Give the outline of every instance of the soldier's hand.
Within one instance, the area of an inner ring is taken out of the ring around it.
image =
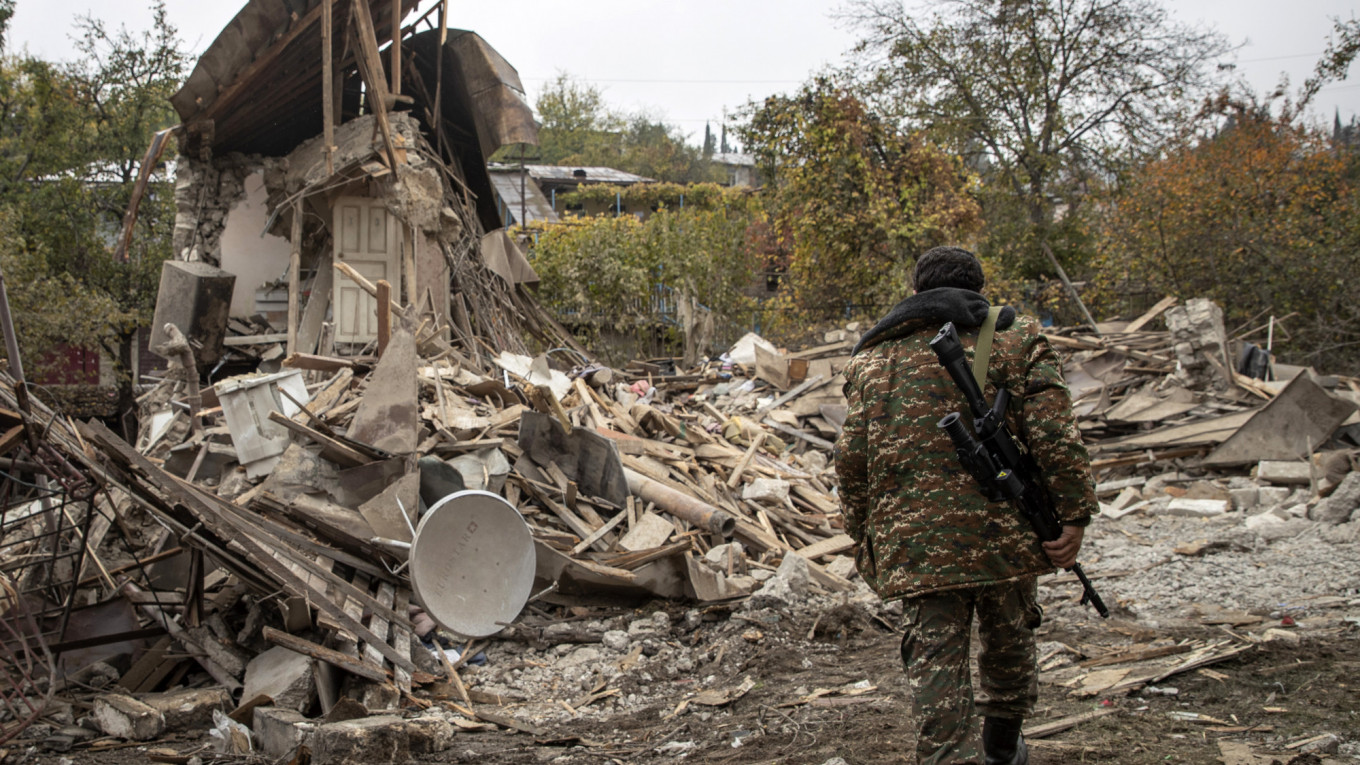
[[[1056,540],[1042,543],[1049,560],[1056,566],[1065,569],[1075,564],[1082,542],[1084,534],[1084,526],[1065,525],[1061,534]]]

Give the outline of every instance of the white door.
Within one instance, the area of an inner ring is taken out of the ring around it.
[[[396,290],[400,290],[400,230],[380,200],[363,197],[340,197],[333,207],[336,259],[346,263],[374,284],[381,279],[387,280]],[[336,328],[336,343],[367,343],[377,338],[376,300],[342,273],[336,273],[332,298]]]

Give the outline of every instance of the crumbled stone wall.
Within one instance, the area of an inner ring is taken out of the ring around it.
[[[208,162],[180,155],[175,180],[176,222],[172,242],[176,259],[183,261],[200,261],[221,267],[221,240],[228,214],[246,195],[244,183],[246,178],[265,163],[263,159],[232,155],[221,160]]]
[[[1225,352],[1228,343],[1224,326],[1222,309],[1208,298],[1195,298],[1167,311],[1166,320],[1174,345],[1178,366],[1176,374],[1188,388],[1202,390],[1224,390],[1232,386],[1231,373]]]

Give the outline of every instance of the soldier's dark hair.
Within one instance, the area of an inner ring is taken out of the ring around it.
[[[970,251],[957,247],[944,246],[934,248],[918,257],[913,274],[914,287],[917,292],[943,287],[952,287],[981,292],[985,281],[980,260]]]

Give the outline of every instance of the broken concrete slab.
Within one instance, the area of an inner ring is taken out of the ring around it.
[[[627,533],[620,539],[618,546],[625,550],[634,551],[657,548],[663,545],[675,531],[675,526],[671,521],[655,513],[649,511],[644,513]]]
[[[1203,465],[1216,467],[1245,464],[1262,460],[1300,460],[1321,447],[1340,424],[1356,411],[1354,403],[1331,395],[1317,383],[1313,374],[1307,373],[1298,376],[1277,396],[1263,407],[1204,459]]]
[[[166,721],[161,712],[154,707],[127,695],[110,694],[97,697],[94,702],[91,714],[103,732],[110,736],[136,741],[145,741],[155,739],[166,731]]]
[[[438,753],[451,746],[454,734],[452,726],[447,722],[432,716],[408,720],[392,715],[378,715],[361,719],[318,725],[311,736],[312,764],[317,765],[393,765],[410,761],[414,755]]]
[[[390,341],[376,367],[371,374],[347,435],[350,439],[396,454],[408,454],[416,451],[420,430],[417,375],[418,359],[414,337],[404,328],[394,327]]]
[[[790,483],[781,479],[769,478],[757,478],[745,486],[742,493],[742,499],[778,505],[783,503],[789,499]]]
[[[1308,485],[1312,482],[1313,473],[1310,462],[1304,461],[1291,461],[1261,460],[1255,472],[1257,480],[1280,486],[1295,485]]]
[[[412,528],[417,520],[414,518],[420,494],[420,473],[412,473],[402,477],[391,484],[380,494],[359,507],[359,512],[378,537],[405,542],[412,541]]]
[[[1179,498],[1173,498],[1165,507],[1157,511],[1156,514],[1203,518],[1216,517],[1227,513],[1230,509],[1230,503],[1225,500],[1214,500]]]
[[[212,726],[214,709],[228,713],[234,706],[232,696],[225,688],[214,687],[198,689],[185,689],[156,694],[151,694],[141,697],[141,701],[160,712],[165,722],[165,731],[195,731],[205,729]]]
[[[297,749],[308,742],[313,726],[303,714],[293,709],[268,706],[254,708],[252,730],[258,750],[268,757],[277,761],[290,758]]]
[[[252,699],[259,695],[269,696],[277,707],[305,711],[310,705],[314,689],[310,657],[276,645],[257,656],[246,667],[242,699]]]
[[[1309,519],[1335,525],[1350,521],[1360,507],[1360,472],[1350,472],[1330,496],[1318,503],[1309,514]]]

